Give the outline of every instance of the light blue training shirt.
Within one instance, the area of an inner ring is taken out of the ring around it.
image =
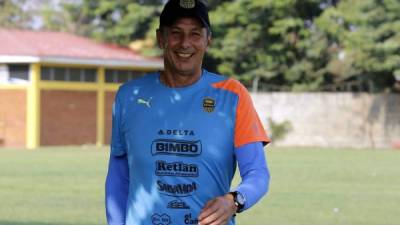
[[[201,78],[195,84],[182,88],[170,88],[163,85],[159,79],[159,73],[153,73],[127,83],[121,86],[116,96],[113,111],[113,121],[111,151],[112,156],[127,156],[129,172],[128,198],[126,208],[126,225],[141,225],[198,224],[197,218],[205,203],[214,198],[225,194],[229,192],[232,179],[236,168],[235,149],[246,144],[256,142],[269,142],[248,94],[245,88],[237,81],[203,70]],[[232,219],[229,224],[235,224]]]

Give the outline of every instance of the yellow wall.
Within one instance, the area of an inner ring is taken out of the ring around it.
[[[36,148],[40,146],[40,90],[62,90],[97,91],[97,113],[96,117],[97,121],[96,136],[96,145],[100,146],[104,145],[105,141],[105,91],[117,91],[120,85],[121,84],[109,83],[105,83],[105,69],[127,69],[146,72],[155,69],[149,68],[138,68],[114,67],[110,68],[89,66],[87,65],[72,65],[46,64],[35,63],[31,64],[30,75],[30,83],[27,85],[16,85],[10,84],[4,85],[0,85],[0,89],[27,89],[27,120],[26,147],[30,149]],[[68,68],[72,67],[75,68],[97,68],[97,82],[90,83],[54,81],[43,81],[40,79],[41,75],[41,66],[61,67]]]

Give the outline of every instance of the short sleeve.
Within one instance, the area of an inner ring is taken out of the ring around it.
[[[238,99],[235,118],[234,143],[235,147],[239,147],[245,144],[256,142],[261,142],[265,145],[271,141],[267,136],[266,132],[254,107],[253,103],[249,94],[247,90],[239,81],[232,79],[229,79],[216,83],[213,86],[216,88],[220,88],[232,92],[237,95]]]
[[[123,129],[123,122],[122,118],[123,112],[123,108],[121,98],[121,93],[122,92],[118,91],[115,98],[113,105],[112,114],[112,119],[111,150],[111,154],[115,156],[121,156],[125,154],[126,152],[126,144],[125,137],[122,127]]]
[[[236,111],[235,132],[235,147],[239,147],[245,144],[248,144],[254,142],[263,142],[263,145],[267,145],[270,141],[268,137],[260,119],[256,111],[251,98],[247,90],[240,84],[240,89],[238,102]]]

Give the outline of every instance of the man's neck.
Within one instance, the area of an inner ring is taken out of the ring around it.
[[[176,72],[173,72],[169,70],[165,70],[160,73],[160,81],[165,85],[169,87],[176,88],[189,86],[193,84],[199,80],[201,76],[202,70],[201,68],[193,74],[180,74]]]

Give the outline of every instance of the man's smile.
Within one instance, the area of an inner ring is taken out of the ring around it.
[[[191,57],[191,56],[195,54],[192,53],[176,53],[179,58],[187,59]]]

